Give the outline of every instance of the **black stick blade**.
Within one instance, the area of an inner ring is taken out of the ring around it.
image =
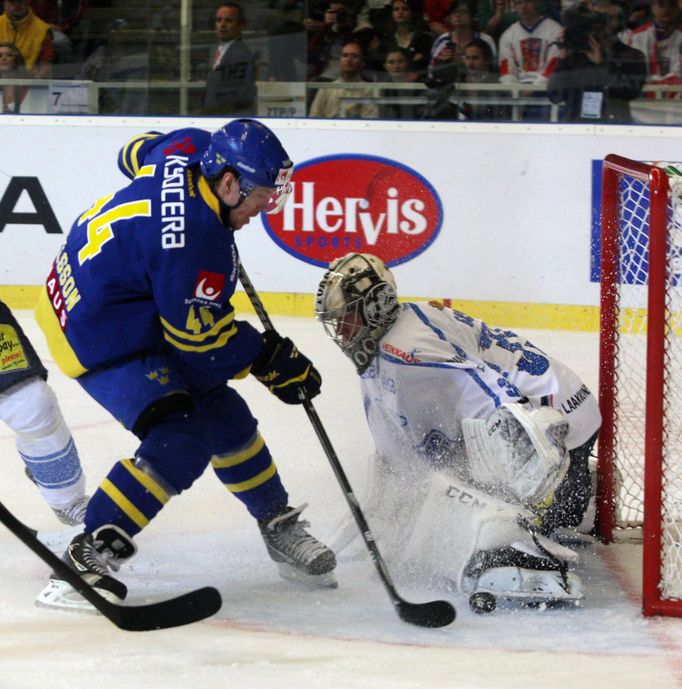
[[[186,625],[202,620],[218,612],[222,604],[222,600],[218,591],[212,587],[204,587],[187,593],[175,598],[143,605],[127,606],[120,606],[112,604],[107,605],[107,611],[101,610],[119,628],[126,631],[150,631]]]
[[[68,583],[98,610],[103,615],[119,628],[128,631],[150,631],[189,624],[203,619],[218,612],[222,604],[219,592],[211,587],[204,587],[165,601],[137,606],[126,606],[114,604],[102,596],[63,561],[49,550],[36,536],[36,531],[28,527],[19,520],[0,502],[0,521],[52,569],[60,578]]]
[[[440,600],[420,604],[410,603],[406,601],[399,601],[394,604],[399,616],[405,622],[418,626],[432,628],[438,628],[446,626],[452,623],[456,617],[456,611],[453,605],[446,601]]]

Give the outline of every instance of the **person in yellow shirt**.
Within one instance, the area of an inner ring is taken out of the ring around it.
[[[27,69],[31,75],[37,78],[49,78],[51,74],[51,66],[55,59],[55,55],[52,34],[48,24],[34,14],[29,5],[29,0],[3,0],[4,13],[0,17],[0,42],[10,42],[15,44],[23,56]]]

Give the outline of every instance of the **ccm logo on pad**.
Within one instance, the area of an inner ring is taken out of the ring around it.
[[[414,170],[393,160],[374,156],[349,154],[312,159],[297,166],[291,179],[292,192],[282,212],[276,215],[262,215],[262,221],[269,235],[282,249],[299,259],[316,266],[327,267],[330,261],[351,251],[368,252],[377,255],[389,266],[406,262],[423,252],[436,238],[442,223],[442,205],[438,194],[428,181]]]

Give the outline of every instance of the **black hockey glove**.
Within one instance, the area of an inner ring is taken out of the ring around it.
[[[276,396],[286,404],[300,404],[299,389],[303,389],[309,398],[313,398],[320,392],[321,382],[321,376],[310,360],[300,352],[289,338],[282,338],[277,332],[269,330],[263,333],[263,348],[258,358],[252,365],[251,373]]]

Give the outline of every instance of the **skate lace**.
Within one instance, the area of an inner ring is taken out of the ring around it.
[[[103,541],[95,540],[86,540],[80,543],[80,552],[78,555],[78,561],[87,568],[89,572],[104,576],[108,575],[110,570],[117,571],[120,567],[115,555],[110,549],[98,550],[103,544]]]
[[[53,510],[60,522],[69,526],[75,526],[83,523],[84,521],[90,497],[86,495],[79,498],[70,504],[62,508],[53,508]]]
[[[298,558],[304,561],[313,560],[317,555],[327,551],[326,547],[305,530],[311,525],[308,521],[299,519],[298,515],[309,505],[305,503],[299,507],[290,510],[272,520],[267,527],[268,537],[284,551],[291,553],[295,553]]]

